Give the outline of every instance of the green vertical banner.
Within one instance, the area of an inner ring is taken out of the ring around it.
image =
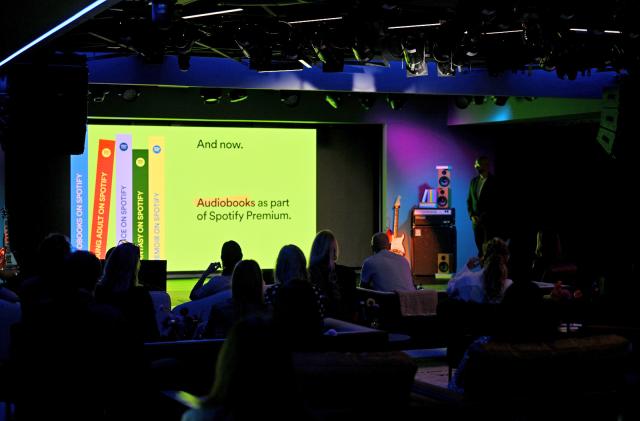
[[[148,235],[149,219],[149,201],[148,194],[149,186],[148,163],[148,150],[144,149],[133,149],[132,154],[132,177],[135,225],[134,223],[133,241],[140,247],[140,255],[141,259],[148,259],[149,251]]]

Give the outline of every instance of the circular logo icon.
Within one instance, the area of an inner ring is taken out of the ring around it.
[[[153,152],[157,154],[161,152],[161,147],[158,145],[154,145],[153,148]]]
[[[141,157],[138,157],[136,160],[136,165],[139,167],[143,167],[145,164],[145,159]]]
[[[109,158],[111,155],[111,153],[110,149],[106,148],[103,148],[101,152],[101,155],[105,158]]]
[[[121,151],[126,151],[128,149],[128,145],[124,142],[119,144],[119,147]]]

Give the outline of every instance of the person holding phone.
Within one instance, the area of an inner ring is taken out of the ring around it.
[[[222,263],[218,262],[212,262],[203,273],[192,289],[190,295],[190,300],[196,300],[213,295],[231,288],[231,276],[234,268],[237,263],[243,259],[242,250],[237,242],[231,240],[224,243],[221,250],[221,259]],[[205,281],[208,277],[217,272],[222,267],[222,272],[220,275],[212,276],[205,285]]]

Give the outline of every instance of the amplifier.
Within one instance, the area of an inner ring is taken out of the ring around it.
[[[412,223],[413,227],[418,226],[451,226],[455,225],[455,208],[449,208],[427,209],[421,208],[414,208],[412,211]]]

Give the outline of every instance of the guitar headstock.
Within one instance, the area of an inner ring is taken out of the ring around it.
[[[393,207],[396,208],[396,209],[400,207],[400,203],[401,197],[399,194],[396,199]]]

